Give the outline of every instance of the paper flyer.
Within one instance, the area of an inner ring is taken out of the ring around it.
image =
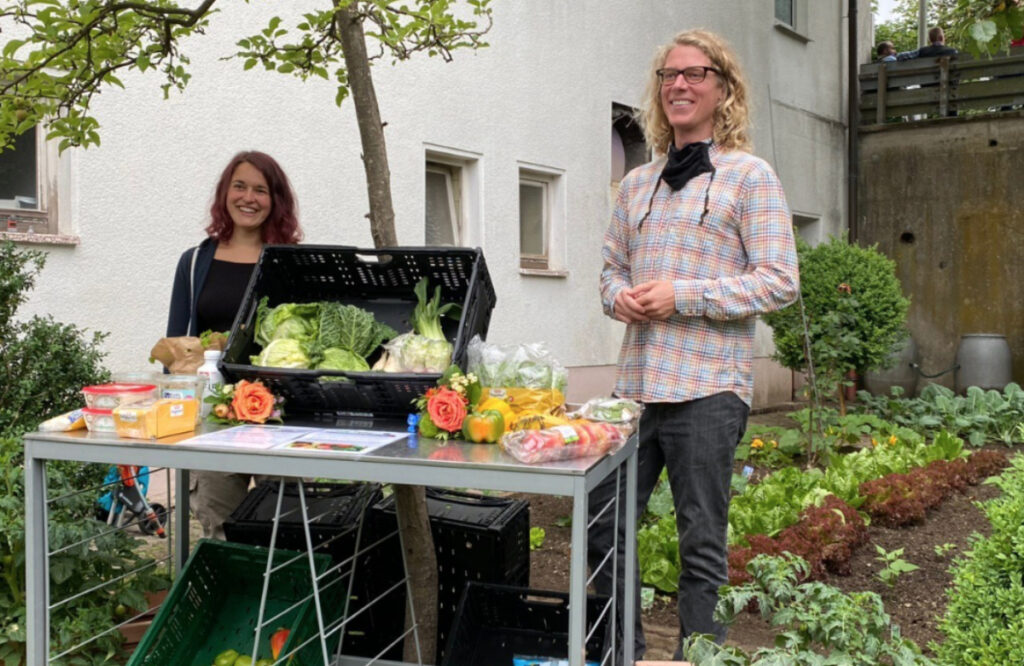
[[[313,429],[306,427],[253,425],[240,425],[225,429],[203,434],[180,442],[181,444],[237,447],[252,449],[268,449],[278,447],[306,434]]]
[[[370,452],[406,438],[407,433],[379,431],[336,429],[310,429],[298,437],[275,447],[276,449],[321,454],[350,454],[360,455]]]

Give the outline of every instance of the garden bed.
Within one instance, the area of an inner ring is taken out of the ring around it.
[[[900,625],[904,636],[914,641],[929,654],[928,642],[943,639],[937,629],[938,619],[946,605],[945,592],[952,578],[947,570],[953,559],[965,551],[973,532],[987,533],[987,520],[973,502],[989,499],[1000,494],[995,486],[980,484],[954,493],[928,515],[924,523],[895,529],[873,525],[868,527],[868,543],[855,551],[851,561],[851,576],[828,575],[823,581],[845,592],[873,591],[879,593],[894,624]],[[531,501],[531,524],[546,530],[543,545],[531,553],[530,583],[534,588],[567,590],[570,529],[567,519],[573,507],[569,498],[546,496],[523,496]],[[658,594],[652,608],[642,614],[648,643],[647,659],[667,659],[672,657],[678,634],[675,596]],[[727,642],[752,652],[755,648],[772,646],[777,632],[754,614],[742,614],[730,629]],[[901,575],[891,589],[876,576],[883,566],[877,560],[876,544],[888,551],[904,548],[902,559],[920,566],[918,570]],[[781,424],[778,415],[757,415],[750,420],[760,423]],[[943,556],[936,555],[935,548],[955,543]],[[1012,453],[1002,445],[990,445],[982,448]]]

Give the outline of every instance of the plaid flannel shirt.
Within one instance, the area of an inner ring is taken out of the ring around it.
[[[615,392],[620,396],[646,402],[683,402],[730,390],[750,405],[753,391],[752,362],[756,315],[784,307],[796,300],[799,288],[798,267],[791,217],[780,182],[770,166],[761,159],[742,151],[725,152],[713,144],[709,155],[716,172],[698,175],[675,193],[665,182],[658,186],[665,159],[656,160],[630,172],[622,182],[603,248],[604,265],[600,282],[604,312],[612,317],[616,294],[624,288],[655,280],[673,281],[677,312],[666,320],[628,324],[619,357]],[[707,194],[709,211],[701,223]]]

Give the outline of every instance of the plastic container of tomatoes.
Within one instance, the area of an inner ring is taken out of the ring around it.
[[[580,419],[568,424],[540,430],[522,430],[510,432],[503,435],[500,444],[503,450],[521,462],[531,464],[599,456],[604,455],[618,448],[626,441],[627,433],[620,427],[610,423],[591,421]]]

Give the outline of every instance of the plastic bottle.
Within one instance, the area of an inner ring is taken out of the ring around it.
[[[224,384],[224,379],[219,369],[219,363],[222,353],[220,350],[206,350],[204,353],[204,363],[197,371],[197,376],[207,379],[202,394],[201,410],[203,417],[207,416],[212,409],[212,405],[206,402],[206,397],[212,395],[214,390]]]

